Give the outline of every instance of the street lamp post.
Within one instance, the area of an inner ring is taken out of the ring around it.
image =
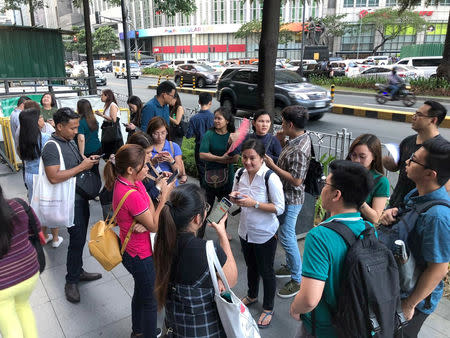
[[[306,4],[306,0],[303,0],[302,19],[302,40],[301,53],[300,72],[300,76],[303,76],[303,65],[304,53],[305,35],[305,20]]]
[[[130,69],[130,46],[128,34],[127,12],[126,6],[124,0],[121,0],[122,20],[123,26],[123,30],[125,49],[126,73],[127,71],[127,81],[128,93],[129,97],[133,95],[131,78]]]

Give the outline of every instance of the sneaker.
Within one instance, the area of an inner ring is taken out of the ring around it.
[[[282,298],[289,298],[294,296],[299,292],[300,288],[300,283],[298,283],[295,281],[291,279],[290,281],[286,283],[284,287],[277,292],[277,295]]]
[[[158,338],[162,336],[162,329],[161,328],[157,328],[156,331],[156,337]]]
[[[55,248],[59,247],[62,242],[63,242],[63,238],[60,236],[58,236],[58,240],[55,242],[56,241],[52,241],[52,247]]]
[[[279,278],[289,278],[291,277],[291,273],[287,265],[283,264],[282,263],[282,267],[278,269],[275,273],[276,277]]]
[[[52,234],[48,234],[48,235],[45,241],[45,244],[47,244],[51,241],[53,240],[53,235]]]

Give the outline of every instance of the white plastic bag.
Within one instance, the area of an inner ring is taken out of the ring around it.
[[[247,308],[242,302],[233,292],[230,288],[215,251],[213,241],[208,240],[206,244],[206,251],[211,278],[215,289],[215,300],[222,325],[228,338],[260,338],[260,333],[255,321]],[[216,270],[225,286],[226,290],[221,294],[219,290],[216,272]],[[223,297],[225,293],[228,300]]]
[[[39,167],[39,173],[33,176],[33,194],[31,202],[31,206],[35,212],[42,225],[49,227],[59,227],[64,226],[69,227],[73,226],[74,218],[75,195],[76,183],[76,177],[73,177],[61,183],[53,184],[49,181],[46,175],[42,158],[41,156]],[[50,140],[45,144],[54,143],[58,149],[60,160],[60,170],[66,170],[65,164],[59,144],[52,140]]]

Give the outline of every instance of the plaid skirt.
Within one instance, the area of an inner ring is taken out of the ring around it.
[[[166,315],[165,322],[169,337],[226,337],[225,333],[222,326],[214,298],[215,293],[213,288],[201,288],[199,287],[205,280],[210,278],[208,269],[194,285],[169,284],[168,289],[168,295],[165,308]]]

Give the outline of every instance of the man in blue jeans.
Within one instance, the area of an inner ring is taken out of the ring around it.
[[[60,147],[65,166],[65,170],[61,170],[60,156],[57,147],[53,142],[45,145],[42,152],[42,157],[45,168],[45,172],[48,179],[52,184],[57,184],[65,181],[92,167],[99,162],[99,155],[93,155],[84,159],[81,156],[78,148],[73,140],[78,131],[79,121],[79,116],[70,108],[61,108],[54,114],[55,130],[50,140],[57,142]],[[83,261],[82,256],[86,238],[90,214],[89,205],[89,201],[75,192],[75,200],[74,225],[67,228],[70,236],[67,257],[67,271],[65,289],[66,299],[73,303],[80,302],[80,294],[78,288],[78,282],[83,281],[92,281],[102,277],[101,273],[89,273],[83,270]]]
[[[281,243],[286,253],[286,264],[276,271],[276,278],[282,278],[289,277],[292,279],[286,283],[284,287],[277,292],[278,296],[284,298],[289,298],[294,296],[299,292],[301,279],[302,265],[300,253],[297,241],[296,230],[297,217],[301,210],[305,197],[304,186],[304,182],[309,165],[311,154],[311,140],[304,128],[308,118],[308,114],[306,108],[299,106],[289,106],[282,110],[282,131],[276,134],[282,146],[284,146],[276,165],[268,155],[265,156],[265,161],[268,167],[272,169],[281,179],[285,196],[285,213],[280,217],[279,238]],[[287,136],[290,141],[284,141]]]

